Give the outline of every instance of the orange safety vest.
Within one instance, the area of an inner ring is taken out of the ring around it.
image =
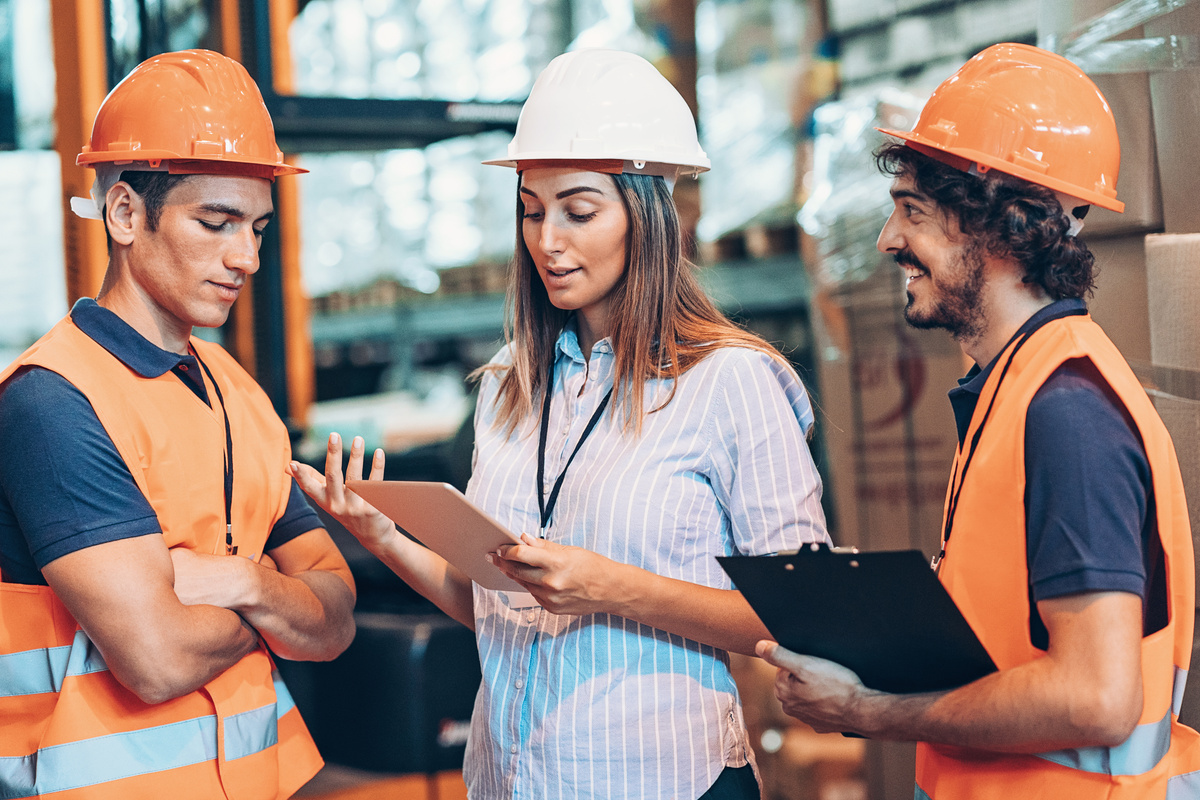
[[[1001,671],[1045,656],[1031,643],[1026,544],[1024,446],[1026,410],[1037,391],[1058,367],[1071,358],[1088,358],[1124,404],[1139,431],[1151,469],[1158,531],[1165,557],[1169,623],[1141,640],[1144,707],[1136,730],[1117,747],[1091,747],[1028,755],[1015,755],[921,743],[917,749],[916,800],[1067,798],[1194,798],[1200,796],[1200,735],[1177,721],[1191,651],[1195,608],[1194,562],[1187,507],[1173,443],[1144,390],[1115,346],[1086,314],[1051,320],[1024,339],[1019,337],[1005,349],[986,382],[964,440],[967,450],[985,417],[987,421],[962,485],[939,577]],[[946,507],[948,513],[966,454],[959,448]]]
[[[50,587],[0,583],[0,798],[52,797],[56,800],[211,800],[217,798],[252,800],[289,797],[324,764],[264,645],[194,692],[160,704],[146,704],[111,676],[100,653]],[[166,545],[217,554],[225,553],[224,467],[225,425],[216,393],[207,383],[212,409],[173,375],[147,379],[132,371],[83,332],[67,316],[0,375],[2,383],[20,366],[36,365],[59,373],[86,396],[157,516]],[[291,453],[286,430],[263,392],[221,347],[193,338],[190,343],[220,384],[235,446],[233,528],[239,556],[260,557],[269,532],[286,508],[291,483],[284,470]]]

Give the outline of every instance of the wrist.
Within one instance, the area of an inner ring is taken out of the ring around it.
[[[639,609],[644,607],[644,595],[650,583],[656,576],[631,565],[613,562],[612,567],[608,572],[611,578],[605,584],[602,599],[603,604],[610,609],[610,613],[630,619],[639,620]]]
[[[270,578],[269,573],[277,574],[276,571],[245,558],[236,557],[231,557],[233,567],[230,584],[233,594],[232,601],[228,607],[239,614],[251,612],[261,604],[263,595],[262,582]]]

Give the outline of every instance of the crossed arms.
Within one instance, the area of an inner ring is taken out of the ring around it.
[[[346,563],[324,529],[311,530],[268,552],[261,565],[244,558],[198,554],[180,549],[168,550],[161,535],[148,535],[104,543],[69,553],[44,566],[43,576],[100,651],[114,676],[147,703],[158,703],[187,694],[205,684],[257,647],[260,636],[278,656],[295,660],[330,660],[342,652],[353,638],[354,584]]]

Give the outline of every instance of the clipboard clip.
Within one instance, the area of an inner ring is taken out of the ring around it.
[[[804,549],[808,549],[815,552],[825,549],[830,553],[856,555],[860,552],[858,548],[854,546],[833,546],[818,542],[813,542],[798,549],[778,551],[770,554],[776,556],[789,556],[796,555]]]

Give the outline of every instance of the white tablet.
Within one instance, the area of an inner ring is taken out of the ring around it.
[[[401,529],[444,558],[485,589],[525,593],[524,588],[506,576],[486,560],[485,556],[506,544],[520,543],[520,539],[467,499],[459,490],[448,484],[436,482],[349,480],[346,486],[396,523]]]

